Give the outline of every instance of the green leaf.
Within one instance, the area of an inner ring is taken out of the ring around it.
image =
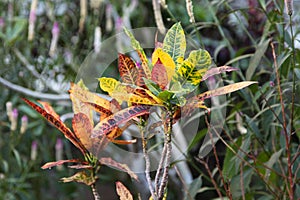
[[[199,177],[193,180],[192,183],[189,184],[187,192],[185,195],[184,200],[195,199],[196,196],[199,191],[200,187],[201,189],[202,183],[202,176],[199,176]]]
[[[145,78],[143,79],[146,85],[150,92],[154,94],[156,96],[158,96],[161,91],[162,91],[160,87],[154,82],[151,80]]]
[[[20,18],[16,18],[14,19],[15,23],[12,29],[9,29],[6,34],[6,43],[10,46],[14,44],[14,43],[20,35],[25,28],[27,23],[28,22],[24,19]]]
[[[158,98],[159,98],[164,101],[167,102],[169,102],[172,98],[174,95],[175,94],[169,91],[165,90],[166,91],[163,91],[158,94]]]
[[[270,39],[264,41],[262,41],[259,43],[254,54],[251,58],[250,61],[249,66],[246,72],[246,78],[247,80],[251,80],[253,75],[259,64],[267,49],[269,45]]]
[[[180,23],[179,21],[178,23],[174,24],[167,32],[163,42],[163,51],[169,54],[175,62],[177,65],[177,61],[179,58],[183,58],[185,53],[186,47],[186,41],[184,32]]]

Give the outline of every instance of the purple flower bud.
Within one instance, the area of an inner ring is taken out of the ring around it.
[[[54,22],[52,30],[52,33],[53,37],[58,37],[58,36],[60,32],[59,26],[58,22]]]
[[[121,31],[122,29],[123,23],[123,19],[120,17],[119,16],[116,20],[115,24],[117,32]]]
[[[21,124],[20,133],[23,134],[24,134],[27,128],[28,124],[28,118],[25,114],[24,116],[22,116],[21,120]]]
[[[58,138],[56,142],[55,148],[56,154],[55,152],[56,158],[56,160],[62,160],[63,158],[63,142],[61,138]],[[57,170],[62,170],[62,165],[58,165],[60,166],[57,166]]]
[[[38,145],[37,141],[33,141],[31,147],[31,160],[36,160],[37,156],[37,145]]]
[[[137,68],[141,68],[142,67],[141,64],[142,63],[136,62],[136,64]]]
[[[9,119],[9,121],[12,121],[12,102],[8,101],[10,102],[6,102],[6,109],[7,115]]]
[[[18,110],[16,109],[17,108],[13,109],[11,116],[11,130],[14,131],[17,129],[18,114]]]
[[[1,16],[0,19],[0,29],[1,29],[5,26],[5,22],[3,18]]]
[[[275,85],[276,84],[272,81],[269,82],[270,86],[270,87],[274,87]]]

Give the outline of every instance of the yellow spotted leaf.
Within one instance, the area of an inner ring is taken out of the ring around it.
[[[136,84],[138,77],[138,69],[137,69],[135,64],[133,60],[129,57],[123,54],[119,53],[118,63],[118,67],[121,78],[122,79],[124,83],[132,84]]]
[[[100,83],[100,88],[104,91],[109,93],[110,95],[120,83],[120,82],[113,78],[112,78],[103,77],[98,79]]]

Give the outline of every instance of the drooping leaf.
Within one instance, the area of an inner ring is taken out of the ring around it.
[[[79,172],[78,172],[72,176],[71,177],[67,177],[61,178],[61,181],[65,183],[69,182],[73,182],[74,180],[74,182],[83,183],[89,186],[95,183],[96,181],[95,176],[90,175],[85,171],[81,171]]]
[[[135,38],[133,34],[127,29],[124,26],[124,29],[125,33],[129,36],[131,40],[131,44],[134,49],[135,49],[138,54],[141,61],[142,68],[145,74],[145,78],[150,78],[151,76],[151,74],[149,66],[148,60],[144,51],[140,44]]]
[[[162,50],[161,48],[156,48],[152,55],[152,65],[155,65],[159,59],[163,65],[164,66],[167,73],[168,81],[168,82],[171,81],[172,78],[175,72],[175,63],[171,56],[167,53]],[[153,74],[153,70],[152,68],[152,72]]]
[[[109,93],[109,95],[111,94],[120,83],[120,82],[113,78],[101,77],[103,78],[100,78],[98,79],[100,84],[100,88],[104,91],[108,93]]]
[[[116,181],[116,189],[118,196],[119,194],[120,200],[133,200],[133,198],[130,192],[122,183],[118,181],[117,183]]]
[[[49,162],[45,164],[40,168],[45,169],[49,169],[53,167],[61,165],[65,163],[75,163],[88,164],[85,162],[81,161],[77,159],[71,159],[67,160],[61,160],[53,162]]]
[[[24,98],[22,98],[25,102],[35,110],[41,114],[44,118],[52,124],[59,130],[63,133],[65,137],[69,140],[84,154],[86,153],[86,151],[85,147],[81,144],[76,136],[61,120],[56,118],[56,117],[49,113],[45,110],[39,106],[28,100]]]
[[[161,89],[164,89],[167,85],[169,81],[168,82],[168,77],[167,72],[165,67],[161,62],[159,58],[158,59],[154,66],[153,67],[151,75],[151,80],[155,82],[159,85]]]
[[[138,79],[138,70],[135,65],[134,61],[129,57],[123,54],[120,54],[119,52],[119,57],[118,62],[119,60],[118,66],[120,75],[124,83],[132,84],[136,84]]]
[[[175,63],[177,64],[179,58],[183,58],[185,53],[186,47],[186,41],[184,32],[180,23],[178,22],[171,27],[166,34],[166,35],[163,42],[163,51],[169,54]]]
[[[36,101],[41,104],[46,112],[54,116],[55,118],[60,119],[60,117],[55,111],[51,105],[47,102],[40,101]]]
[[[104,158],[100,158],[99,162],[102,164],[112,167],[127,173],[130,177],[138,181],[138,176],[131,170],[129,168],[126,164],[122,164],[113,160],[113,159],[106,157],[102,157]]]
[[[210,69],[203,75],[202,80],[203,81],[212,76],[225,72],[237,71],[239,69],[237,68],[236,68],[228,66],[222,66],[220,67],[215,67]]]
[[[85,114],[81,113],[76,113],[73,118],[72,122],[72,126],[75,134],[80,141],[85,147],[85,148],[90,149],[92,145],[93,141],[90,137],[93,127],[90,120]]]
[[[144,115],[149,113],[150,106],[144,105],[135,105],[137,106],[132,106],[122,110],[106,118],[102,121],[98,123],[95,127],[92,132],[91,138],[102,137],[102,136],[107,134],[119,125],[127,122],[133,118],[135,117]]]
[[[257,83],[256,81],[242,81],[244,82],[240,82],[232,84],[225,86],[212,90],[205,92],[201,94],[197,95],[197,99],[201,99],[202,100],[213,97],[214,96],[218,96],[230,93],[244,88],[250,85]]]

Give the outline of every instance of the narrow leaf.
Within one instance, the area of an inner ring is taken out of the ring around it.
[[[171,57],[175,62],[177,64],[178,57],[179,58],[183,58],[185,53],[186,47],[186,41],[184,32],[180,23],[176,23],[170,28],[166,34],[166,35],[163,42],[163,51],[169,54]]]
[[[123,54],[120,54],[119,52],[119,62],[118,66],[120,75],[124,83],[132,84],[136,84],[136,83],[138,79],[138,70],[135,65],[134,61],[129,57]]]
[[[124,27],[124,30],[126,34],[130,37],[132,46],[135,49],[139,56],[142,63],[142,68],[145,74],[145,78],[150,78],[151,76],[151,74],[148,61],[146,55],[139,42],[138,42],[130,31]]]
[[[138,105],[136,106],[132,106],[122,110],[118,112],[113,115],[108,117],[96,125],[92,132],[91,138],[102,137],[102,136],[107,134],[119,125],[127,122],[133,118],[135,117],[144,115],[149,113],[150,106],[142,105]]]
[[[225,72],[237,71],[239,69],[237,68],[236,68],[228,66],[220,66],[222,67],[217,67],[209,69],[204,75],[202,78],[202,82],[203,81],[212,76]]]
[[[43,107],[46,112],[54,116],[55,118],[60,119],[60,117],[55,111],[53,108],[48,102],[38,101],[38,103],[40,103]]]
[[[24,101],[35,110],[41,114],[44,118],[52,124],[59,130],[63,133],[65,137],[69,140],[84,154],[85,154],[86,150],[85,148],[79,141],[75,134],[59,119],[58,119],[39,106],[28,100],[24,98],[23,99]]]
[[[138,181],[138,178],[136,174],[131,170],[129,168],[126,164],[122,164],[113,160],[113,159],[105,157],[101,158],[100,158],[99,162],[102,164],[112,167],[127,173],[130,177]]]
[[[53,162],[49,162],[45,164],[40,168],[45,169],[49,169],[53,167],[61,165],[65,163],[77,163],[88,164],[85,162],[81,161],[77,159],[71,159],[67,160],[61,160]]]
[[[117,183],[116,181],[116,189],[118,196],[119,194],[120,200],[133,200],[133,198],[130,192],[122,183],[118,181]]]

